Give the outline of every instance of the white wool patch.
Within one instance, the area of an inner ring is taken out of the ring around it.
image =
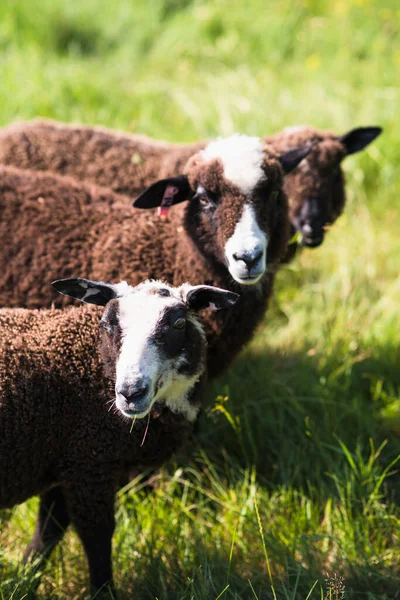
[[[227,138],[219,138],[207,145],[205,149],[200,153],[203,159],[207,161],[217,158],[221,160],[224,168],[224,174],[227,179],[241,189],[244,194],[250,194],[257,184],[261,181],[265,180],[266,176],[262,168],[264,157],[263,141],[259,138],[236,134]]]
[[[130,293],[134,291],[134,288],[131,286],[125,281],[121,281],[113,286],[116,292],[117,297],[121,297]]]
[[[174,413],[183,414],[190,422],[194,422],[197,417],[200,407],[193,404],[188,400],[188,393],[198,381],[202,373],[198,373],[189,379],[181,376],[174,379],[169,387],[168,386],[165,402],[166,406]]]

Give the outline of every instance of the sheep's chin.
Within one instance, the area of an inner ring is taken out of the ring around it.
[[[244,278],[239,277],[239,276],[230,270],[230,273],[233,279],[238,283],[243,286],[251,286],[259,283],[261,279],[264,274],[264,271],[258,275],[250,277]]]
[[[145,417],[150,413],[151,407],[149,409],[144,412],[125,411],[126,410],[120,409],[119,409],[123,415],[129,418],[130,419],[141,419]]]

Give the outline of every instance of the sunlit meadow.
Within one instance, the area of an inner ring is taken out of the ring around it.
[[[278,275],[274,298],[256,337],[231,370],[209,388],[207,409],[194,445],[156,475],[152,492],[145,487],[145,478],[137,478],[118,497],[113,559],[120,599],[166,600],[269,599],[281,600],[400,599],[400,460],[400,353],[399,349],[400,259],[399,194],[400,135],[398,121],[400,110],[400,6],[396,0],[270,0],[147,0],[79,0],[3,0],[0,6],[0,125],[37,116],[111,127],[175,141],[193,140],[236,132],[262,136],[292,124],[308,123],[342,133],[358,125],[382,125],[385,133],[363,153],[346,159],[348,205],[321,248],[304,252]],[[37,575],[20,566],[21,555],[34,529],[36,499],[0,515],[0,599],[25,599]],[[87,567],[79,540],[70,531],[42,574],[40,597],[59,600],[88,597]]]

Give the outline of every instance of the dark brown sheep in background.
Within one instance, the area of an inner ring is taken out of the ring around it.
[[[181,171],[189,157],[206,146],[206,142],[180,145],[157,141],[138,135],[130,135],[97,127],[70,125],[49,121],[36,120],[12,125],[0,131],[0,163],[38,170],[48,170],[72,176],[111,188],[116,192],[136,196],[157,179],[171,176]],[[326,226],[334,223],[343,210],[345,199],[344,179],[340,164],[345,156],[362,150],[382,132],[381,127],[360,127],[340,136],[332,132],[319,130],[311,126],[289,127],[264,139],[279,153],[311,143],[313,148],[306,161],[285,178],[284,189],[289,198],[290,214],[293,235],[296,231],[302,235],[299,242],[302,246],[315,247],[322,243]],[[297,243],[290,245],[285,262],[295,255]]]
[[[361,151],[381,133],[382,129],[378,127],[363,127],[352,130],[341,136],[329,131],[322,131],[310,126],[287,127],[281,132],[264,139],[279,152],[284,152],[294,147],[309,143],[313,145],[306,159],[286,178],[284,187],[289,199],[289,209],[293,232],[301,233],[300,244],[307,247],[317,247],[323,242],[326,226],[333,224],[342,212],[345,204],[345,193],[344,176],[341,166],[341,161],[348,155]]]
[[[184,169],[174,177],[154,183],[136,202],[143,207],[153,207],[168,203],[181,204],[173,207],[165,220],[152,211],[134,211],[124,197],[94,186],[49,173],[0,167],[0,262],[5,267],[0,274],[0,301],[3,306],[49,307],[55,299],[47,284],[57,276],[68,277],[81,273],[93,279],[110,280],[127,279],[134,284],[146,278],[163,279],[177,286],[188,280],[217,286],[242,294],[231,314],[216,314],[206,318],[206,331],[209,344],[208,363],[210,376],[215,376],[224,370],[251,337],[264,314],[271,294],[276,269],[286,251],[289,231],[287,199],[282,189],[283,171],[293,169],[307,153],[308,148],[277,155],[257,138],[237,136],[209,144],[205,150],[191,157]],[[56,306],[65,304],[56,299]]]
[[[105,310],[70,307],[64,310],[0,309],[0,508],[12,507],[35,495],[40,495],[40,506],[34,535],[24,558],[39,558],[37,565],[44,562],[69,525],[73,524],[83,544],[89,563],[91,590],[97,597],[116,598],[112,579],[111,544],[114,527],[114,499],[121,477],[128,476],[129,470],[160,466],[187,440],[201,406],[203,389],[206,378],[206,339],[197,311],[209,308],[227,308],[236,302],[237,294],[209,287],[184,285],[177,289],[161,282],[147,281],[133,289],[124,282],[114,285],[80,279],[57,281],[54,286],[61,292],[93,304],[106,306]]]

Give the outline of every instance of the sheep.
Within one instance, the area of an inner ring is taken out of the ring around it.
[[[121,478],[133,467],[140,469],[161,465],[184,443],[191,431],[201,406],[203,389],[206,381],[206,340],[203,327],[197,313],[204,309],[224,309],[233,306],[238,297],[235,293],[208,286],[192,286],[186,283],[177,288],[160,281],[146,281],[133,288],[125,282],[112,284],[77,278],[53,281],[55,290],[97,307],[38,310],[0,308],[0,508],[10,508],[38,494],[41,498],[35,531],[23,557],[41,567],[71,522],[74,526],[87,554],[92,595],[115,598],[111,560],[111,545],[114,526],[114,498]]]
[[[332,132],[319,130],[311,126],[286,127],[283,131],[264,139],[269,143],[279,152],[284,152],[296,146],[306,144],[312,144],[310,152],[306,159],[285,179],[284,190],[288,196],[290,209],[289,213],[292,226],[292,233],[300,233],[299,245],[314,249],[323,243],[326,228],[335,222],[342,212],[345,204],[345,193],[344,176],[341,167],[341,162],[346,156],[361,151],[383,131],[381,127],[362,127],[351,130],[343,135],[339,136]],[[296,245],[289,247],[289,255],[293,256]]]
[[[237,136],[210,143],[204,150],[190,158],[182,173],[154,183],[135,202],[143,208],[161,207],[165,213],[172,206],[167,217],[160,217],[153,211],[133,211],[123,197],[88,186],[60,176],[0,166],[0,261],[5,267],[0,276],[0,298],[3,305],[32,308],[49,307],[54,298],[44,283],[51,276],[71,277],[79,270],[92,279],[113,280],[119,278],[130,280],[134,284],[146,278],[165,279],[175,286],[189,280],[240,292],[242,296],[229,316],[218,314],[206,318],[209,375],[213,377],[225,370],[252,335],[256,326],[264,314],[271,294],[275,272],[286,250],[289,229],[287,200],[282,190],[283,171],[293,169],[308,151],[305,147],[278,156],[257,138]],[[55,306],[66,305],[56,301]]]
[[[73,126],[50,121],[36,120],[9,126],[0,131],[0,163],[39,170],[49,170],[110,187],[115,191],[130,196],[136,196],[158,178],[168,177],[182,170],[187,160],[195,153],[205,148],[206,142],[176,145],[152,140],[144,136],[129,135],[98,127]],[[324,239],[325,228],[336,220],[343,210],[345,199],[344,179],[340,164],[345,156],[362,150],[382,132],[381,127],[359,127],[339,136],[332,132],[319,130],[311,126],[300,126],[287,128],[263,139],[279,153],[307,144],[313,144],[312,150],[305,161],[284,179],[284,189],[289,198],[292,238],[296,232],[300,234],[300,245],[310,248],[318,247]],[[284,260],[288,261],[296,254],[297,244],[292,243]]]

